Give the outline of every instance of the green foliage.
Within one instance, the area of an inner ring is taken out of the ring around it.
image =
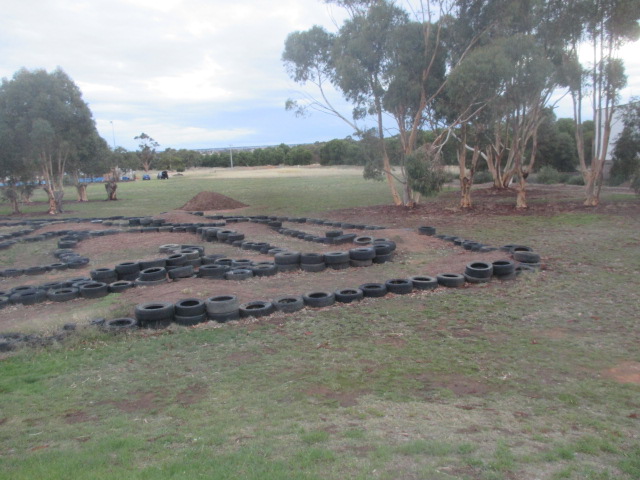
[[[473,183],[477,184],[488,183],[493,181],[493,178],[491,174],[488,170],[479,170],[474,173],[473,182]]]
[[[405,166],[409,183],[411,189],[425,196],[431,196],[437,194],[441,189],[446,180],[446,176],[443,169],[438,160],[429,147],[425,146],[420,148],[406,158]]]
[[[50,214],[62,212],[63,182],[66,174],[82,171],[93,173],[103,168],[103,160],[108,159],[106,143],[98,136],[91,112],[79,89],[67,74],[59,68],[50,73],[42,69],[31,71],[22,68],[9,80],[3,79],[0,89],[0,144],[3,154],[0,158],[0,176],[7,177],[14,182],[31,180],[41,175],[46,182],[50,205]]]
[[[550,166],[543,166],[535,175],[535,183],[551,185],[549,184],[557,184],[561,182],[560,173],[554,168]]]
[[[613,164],[610,173],[610,183],[613,185],[618,185],[633,178],[636,171],[640,166],[640,98],[635,98],[626,106],[622,108],[624,127],[618,138],[616,139],[612,155]]]

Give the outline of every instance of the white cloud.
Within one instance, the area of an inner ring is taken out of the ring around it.
[[[345,17],[343,11],[328,6],[321,0],[246,0],[232,2],[225,0],[6,0],[3,4],[0,33],[0,77],[9,77],[21,67],[54,69],[61,66],[80,87],[93,112],[100,132],[111,143],[114,132],[119,145],[136,149],[133,137],[143,131],[157,139],[165,147],[203,146],[208,142],[254,144],[311,141],[349,135],[350,129],[330,117],[317,114],[311,119],[299,120],[284,110],[284,101],[299,87],[289,80],[281,62],[281,55],[287,34],[319,24],[331,29]],[[626,91],[640,96],[640,62],[636,60],[628,66],[629,86]],[[629,58],[635,58],[629,49]]]

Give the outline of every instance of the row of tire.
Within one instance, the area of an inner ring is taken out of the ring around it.
[[[457,236],[436,234],[436,228],[432,226],[422,226],[418,228],[418,233],[422,235],[434,236],[443,240],[449,241],[455,245],[460,246],[467,250],[481,252],[486,252],[499,250],[509,253],[515,261],[519,263],[520,270],[537,270],[541,268],[541,256],[530,247],[525,245],[509,244],[499,247],[495,247],[471,240],[466,239]]]
[[[448,273],[439,274],[435,276],[419,276],[391,279],[383,283],[365,283],[356,288],[347,288],[334,291],[314,291],[301,295],[286,295],[277,297],[271,300],[258,300],[240,304],[236,295],[224,295],[211,297],[204,300],[193,298],[182,299],[175,303],[167,302],[147,302],[136,306],[133,317],[117,318],[105,322],[106,328],[113,330],[137,327],[148,328],[166,328],[172,323],[190,327],[210,320],[222,323],[249,317],[262,317],[276,312],[293,313],[306,307],[315,308],[323,308],[339,303],[349,303],[368,298],[380,298],[390,293],[398,295],[410,294],[415,291],[433,290],[439,287],[455,288],[463,286],[465,282],[476,283],[479,277],[488,282],[493,276],[504,281],[517,273],[515,262],[508,260],[502,260],[494,262],[475,262],[468,264],[464,275]]]
[[[305,223],[328,226],[354,230],[381,230],[387,227],[375,225],[356,224],[316,218],[298,217],[272,216],[261,215],[251,216],[237,216],[211,215],[204,218],[215,220],[223,220],[229,223],[248,221],[256,223],[263,223],[274,228],[280,228],[284,222],[299,223]],[[203,216],[204,212],[192,212],[192,214],[199,216]]]

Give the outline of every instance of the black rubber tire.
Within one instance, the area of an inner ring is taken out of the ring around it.
[[[493,271],[493,275],[498,276],[509,275],[515,272],[515,268],[516,266],[514,261],[508,260],[498,260],[493,262],[492,261]]]
[[[178,314],[174,315],[174,323],[184,326],[193,326],[202,323],[206,322],[208,318],[206,312],[197,315],[189,316],[178,315]]]
[[[31,290],[22,290],[11,294],[9,298],[10,302],[14,304],[31,305],[42,301],[46,299],[46,292],[42,290],[33,289]]]
[[[414,287],[413,283],[410,279],[396,278],[385,281],[385,285],[388,292],[400,295],[408,294],[412,292]]]
[[[49,267],[52,271],[60,271],[68,269],[68,265],[64,263],[52,263],[54,264],[50,264]]]
[[[325,236],[328,238],[335,238],[340,236],[343,235],[343,231],[341,230],[331,230],[325,232]]]
[[[143,260],[139,261],[139,264],[141,271],[145,270],[149,268],[160,267],[166,267],[166,258],[157,258],[159,259],[147,260]]]
[[[362,290],[358,288],[346,288],[334,291],[335,299],[336,301],[342,303],[350,303],[355,301],[359,301],[364,298],[364,294]]]
[[[306,272],[315,273],[317,273],[325,270],[327,266],[324,262],[319,264],[300,264],[300,269]]]
[[[350,257],[349,252],[345,251],[334,251],[325,253],[325,263],[329,266],[336,264],[341,264],[346,263],[348,264]]]
[[[354,239],[354,243],[360,246],[364,246],[372,244],[374,239],[372,236],[359,236]]]
[[[227,280],[231,280],[240,281],[249,279],[253,277],[253,271],[249,269],[240,268],[231,270],[225,272],[224,277]]]
[[[231,267],[232,263],[233,263],[233,259],[226,257],[223,256],[223,257],[217,259],[214,263],[216,265],[221,265],[229,267]]]
[[[155,281],[162,280],[166,279],[167,273],[165,267],[153,267],[143,270],[141,270],[139,274],[138,279],[144,281]]]
[[[214,314],[208,313],[208,318],[219,323],[224,323],[230,321],[239,320],[240,316],[239,308],[229,312],[221,313]]]
[[[191,265],[185,265],[181,266],[175,267],[167,271],[169,279],[176,280],[182,278],[189,278],[194,276],[194,267]]]
[[[109,291],[112,293],[119,293],[124,292],[124,291],[134,287],[135,286],[133,282],[121,280],[121,281],[112,282],[109,286]]]
[[[438,282],[437,278],[429,276],[414,276],[409,278],[412,282],[415,289],[420,290],[430,290],[438,288]]]
[[[286,265],[276,264],[276,267],[279,273],[282,272],[288,272],[295,271],[300,269],[300,264],[288,264]]]
[[[42,266],[33,266],[25,269],[24,274],[30,276],[40,275],[46,273],[46,268]]]
[[[368,297],[377,298],[385,296],[387,293],[387,289],[385,284],[379,283],[366,283],[359,286],[359,289],[363,291],[364,297]]]
[[[327,264],[327,268],[328,267],[334,270],[342,270],[347,269],[350,267],[350,263],[348,262],[344,262],[346,263],[339,263],[331,264]]]
[[[167,279],[166,277],[161,279],[155,280],[146,280],[136,279],[133,283],[138,287],[151,287],[167,283]]]
[[[81,269],[83,268],[90,263],[90,259],[86,257],[75,257],[75,258],[67,262],[69,270],[70,269]]]
[[[518,276],[522,274],[534,273],[537,271],[536,268],[528,264],[521,263],[521,264],[516,265],[515,272]]]
[[[182,316],[187,317],[200,315],[206,313],[206,306],[204,301],[200,299],[196,298],[189,298],[185,299],[182,299],[176,302],[174,306],[174,312],[176,316]]]
[[[187,263],[187,256],[183,253],[175,253],[166,257],[166,265],[169,266],[181,266]]]
[[[258,264],[251,267],[254,276],[259,277],[272,276],[278,274],[278,267],[274,264]]]
[[[397,247],[395,242],[391,240],[387,239],[374,239],[374,243],[373,245],[375,249],[377,244],[378,245],[384,245],[388,248],[389,252],[389,253],[395,251]],[[376,248],[376,252],[379,253],[378,251]]]
[[[381,242],[383,243],[374,243],[373,247],[376,253],[376,256],[379,257],[385,255],[391,255],[393,252],[391,245],[385,242]]]
[[[207,312],[210,317],[215,314],[221,314],[239,310],[239,305],[238,298],[234,295],[219,295],[217,296],[210,297],[205,300],[205,304]]]
[[[101,328],[107,331],[116,333],[134,329],[138,328],[138,323],[136,319],[132,318],[125,317],[119,318],[107,320],[101,325]]]
[[[317,308],[321,308],[329,306],[335,304],[335,295],[333,292],[325,291],[316,291],[305,293],[302,297],[305,305],[310,307]]]
[[[376,251],[374,247],[360,247],[349,250],[349,256],[350,260],[359,260],[357,261],[372,260],[376,255]]]
[[[324,264],[325,262],[324,254],[320,253],[302,253],[300,257],[300,263],[305,265],[320,264]]]
[[[493,266],[491,263],[479,261],[475,261],[477,262],[472,262],[466,265],[465,272],[465,276],[481,279],[485,279],[490,278],[493,274]]]
[[[439,285],[450,288],[457,288],[463,286],[465,282],[465,278],[464,275],[452,273],[444,273],[436,275]]]
[[[174,304],[170,302],[146,302],[136,306],[134,311],[135,317],[142,326],[150,322],[155,322],[169,320],[170,323],[174,316]]]
[[[174,253],[181,248],[179,244],[164,244],[166,245],[162,245],[158,248],[160,253],[168,254],[172,254]],[[166,263],[166,259],[164,259],[165,261],[165,265]]]
[[[300,263],[300,259],[301,255],[299,252],[286,251],[277,253],[274,256],[274,261],[277,266],[283,265],[296,265]]]
[[[56,302],[63,302],[71,300],[77,298],[79,295],[79,289],[72,287],[65,287],[63,288],[48,290],[47,295],[48,300]]]
[[[10,269],[5,269],[3,272],[3,276],[8,278],[12,277],[11,278],[20,276],[24,274],[24,270],[23,269],[9,268]]]
[[[522,245],[510,245],[509,251],[512,255],[516,252],[533,252],[533,248],[528,246]]]
[[[367,267],[372,266],[373,262],[373,260],[355,260],[351,259],[348,264],[352,267],[358,268],[363,267]]]
[[[304,307],[304,301],[302,296],[290,295],[285,295],[274,298],[272,302],[275,309],[284,313],[293,313],[300,310]]]
[[[98,268],[90,272],[90,275],[93,280],[98,282],[111,283],[117,280],[117,273],[115,269],[107,268]]]
[[[422,226],[418,228],[418,233],[421,235],[426,235],[430,236],[435,235],[436,231],[436,228],[431,226]]]
[[[234,269],[247,269],[253,266],[254,262],[252,260],[246,259],[235,259],[232,261],[231,268]]]
[[[80,286],[79,291],[81,297],[90,299],[101,298],[109,294],[109,287],[107,283],[101,282],[91,282]]]
[[[227,265],[219,264],[215,263],[217,264],[203,265],[198,269],[198,277],[202,278],[213,279],[220,279],[224,278],[224,274],[231,268]]]
[[[514,260],[518,262],[529,264],[535,264],[540,263],[541,258],[539,254],[529,251],[514,251],[512,255]]]
[[[269,315],[274,312],[275,309],[272,303],[268,301],[262,301],[258,300],[258,301],[247,302],[247,303],[241,305],[239,309],[240,315],[241,318],[254,317],[260,317]]]
[[[474,284],[481,283],[488,283],[491,281],[492,277],[475,277],[466,273],[465,272],[464,277],[466,282]]]

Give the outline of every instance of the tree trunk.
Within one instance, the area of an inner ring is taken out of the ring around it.
[[[472,180],[465,176],[461,176],[460,181],[461,190],[461,194],[460,207],[464,209],[470,208],[472,207],[471,194]]]
[[[9,200],[12,210],[12,215],[17,215],[21,214],[20,207],[20,196],[15,186],[10,186],[6,187],[4,193],[5,197]]]
[[[113,180],[106,183],[105,182],[105,187],[107,194],[107,201],[118,201],[116,193],[117,187],[117,183]]]
[[[585,189],[586,198],[584,202],[584,206],[590,206],[594,207],[599,204],[598,173],[591,168],[586,174]]]
[[[63,204],[64,191],[55,189],[50,185],[43,187],[48,197],[49,207],[48,214],[55,215],[63,212],[62,204]]]
[[[88,202],[87,191],[87,185],[85,184],[77,183],[76,186],[78,198],[78,202]]]
[[[525,176],[521,170],[518,175],[518,183],[516,205],[516,209],[524,209],[528,208],[527,204],[526,195],[526,181]]]

